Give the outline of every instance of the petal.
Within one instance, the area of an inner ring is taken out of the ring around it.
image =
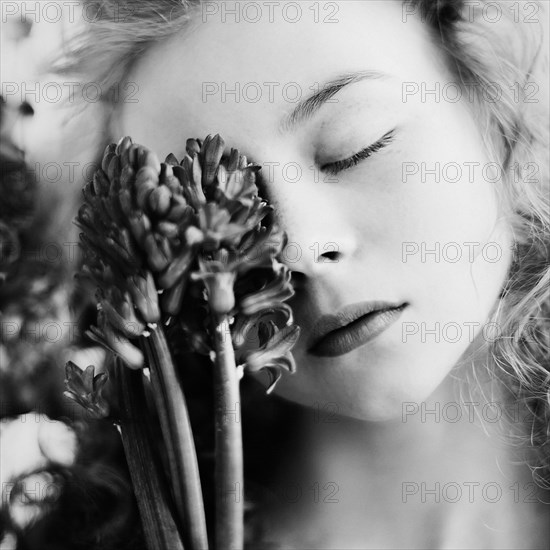
[[[291,367],[288,359],[283,359],[286,354],[293,348],[299,337],[300,329],[297,325],[290,325],[277,332],[267,343],[263,348],[250,354],[246,360],[246,367],[253,372],[257,371],[267,366],[275,364],[281,361]]]
[[[220,161],[223,155],[225,143],[219,134],[216,134],[212,139],[206,140],[202,151],[201,150],[203,164],[202,185],[207,186],[211,185],[214,182]]]
[[[287,304],[279,303],[267,309],[262,310],[251,316],[240,314],[236,316],[235,323],[232,328],[233,340],[234,347],[237,349],[241,348],[248,340],[248,335],[251,329],[255,328],[264,316],[274,316],[279,314],[283,316],[282,323],[289,325],[293,323],[293,318],[292,309]]]
[[[108,328],[105,328],[104,335],[105,333],[105,339],[110,349],[124,361],[129,368],[136,369],[142,368],[144,364],[144,357],[140,349],[135,346],[126,338],[120,333],[116,333]]]
[[[160,319],[160,311],[158,305],[158,295],[151,272],[147,271],[145,277],[141,275],[135,275],[127,278],[126,283],[134,303],[141,315],[145,323],[157,323]]]
[[[231,151],[226,161],[226,167],[228,172],[233,172],[237,170],[239,165],[239,157],[240,157],[238,149],[231,148]]]
[[[165,271],[160,276],[158,280],[161,288],[168,289],[175,285],[177,282],[187,274],[193,263],[196,254],[195,247],[185,247],[179,255],[175,257]]]
[[[105,174],[107,173],[111,160],[116,157],[116,144],[112,143],[106,147],[102,160],[101,168]]]
[[[165,162],[166,164],[170,166],[178,166],[179,164],[178,160],[177,159],[173,153],[171,153],[166,157]]]
[[[201,142],[200,144],[199,140],[190,138],[191,139],[187,139],[186,144],[186,150],[189,156],[192,157],[200,152],[201,146]]]
[[[134,317],[130,319],[126,318],[113,307],[113,304],[107,300],[101,300],[100,303],[102,309],[109,323],[116,329],[121,332],[126,336],[130,338],[136,338],[142,333],[145,328],[144,324],[140,322]]]
[[[104,372],[97,374],[94,378],[93,384],[93,388],[94,392],[98,393],[103,389],[105,385],[108,380],[108,374],[105,372]]]
[[[240,301],[240,310],[246,315],[252,315],[263,309],[267,309],[275,306],[278,302],[282,302],[288,299],[294,295],[294,291],[290,283],[291,272],[286,268],[278,272],[277,278],[270,282],[262,289],[246,296]]]
[[[190,182],[194,189],[195,193],[200,189],[202,193],[202,168],[200,160],[199,155],[194,155],[192,163],[192,178]]]
[[[135,181],[136,173],[132,166],[128,164],[124,166],[121,172],[120,177],[120,185],[122,190],[130,192],[133,188]]]
[[[217,176],[218,182],[218,189],[224,193],[225,193],[230,175],[227,170],[225,166],[221,163],[218,168]]]
[[[267,367],[266,370],[270,378],[270,384],[266,391],[266,395],[271,393],[282,376],[282,373],[279,367]]]
[[[83,382],[85,389],[86,387],[87,392],[89,392],[93,391],[94,367],[93,365],[89,365],[84,369],[83,374]]]
[[[285,239],[283,234],[279,233],[276,227],[265,231],[255,232],[251,232],[249,236],[245,237],[245,242],[242,243],[239,251],[242,257],[242,259],[238,266],[239,274],[243,274],[258,266],[262,266],[268,267],[273,264],[273,258],[280,254],[283,248]]]
[[[187,287],[188,279],[183,277],[181,280],[169,289],[165,290],[161,296],[160,299],[162,310],[165,314],[173,316],[178,314],[181,310],[184,294]]]
[[[167,238],[167,239],[171,241],[175,241],[179,236],[179,229],[178,225],[169,221],[163,220],[158,222],[156,226],[156,230],[163,236]]]
[[[172,194],[170,189],[165,185],[160,185],[155,189],[154,189],[150,195],[148,200],[150,209],[158,216],[163,216],[169,211],[170,207],[171,198]]]
[[[111,159],[108,165],[107,171],[106,171],[110,184],[108,188],[106,189],[105,194],[106,196],[109,192],[109,188],[114,187],[115,183],[118,179],[121,171],[120,159],[116,153]]]
[[[76,364],[71,361],[67,361],[65,368],[65,384],[68,389],[69,390],[76,395],[81,395],[87,393],[88,390],[86,386],[85,380],[83,376],[83,371]]]
[[[130,147],[133,143],[132,139],[128,136],[126,136],[120,140],[116,146],[115,153],[121,157],[121,164],[124,166],[128,165],[129,161],[129,151]]]
[[[136,200],[138,205],[141,209],[145,209],[147,205],[149,196],[153,190],[157,188],[159,184],[158,179],[158,172],[150,166],[144,166],[137,171],[135,186]]]
[[[217,273],[202,273],[194,274],[194,280],[202,279],[207,290],[208,302],[210,309],[218,314],[225,314],[230,312],[235,306],[235,298],[233,288],[236,274],[232,272],[221,271]]]
[[[171,261],[172,257],[169,248],[163,243],[166,241],[166,237],[153,233],[146,236],[144,243],[144,248],[147,255],[148,264],[153,271],[159,272],[165,269]]]

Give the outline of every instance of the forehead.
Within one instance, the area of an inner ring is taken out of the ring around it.
[[[351,0],[336,2],[205,2],[188,28],[151,48],[136,65],[130,77],[138,88],[137,103],[122,103],[119,132],[158,149],[160,153],[174,151],[175,144],[192,135],[199,137],[204,133],[219,132],[237,147],[251,139],[260,139],[259,121],[267,133],[278,127],[282,115],[291,111],[298,101],[318,90],[327,81],[349,72],[374,71],[393,74],[400,88],[403,81],[434,80],[434,71],[442,67],[440,55],[431,40],[429,31],[420,20],[405,13],[400,0]]]

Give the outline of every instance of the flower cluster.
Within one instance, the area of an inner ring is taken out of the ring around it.
[[[273,220],[272,208],[257,195],[256,175],[260,167],[251,163],[234,148],[224,157],[225,143],[218,135],[203,140],[189,139],[186,144],[186,154],[180,163],[171,153],[162,164],[153,152],[126,137],[106,148],[101,167],[83,190],[85,201],[78,213],[77,223],[82,230],[81,241],[85,254],[83,273],[97,284],[98,322],[89,333],[90,337],[115,353],[131,368],[143,367],[144,358],[136,340],[158,324],[180,323],[192,351],[211,352],[212,317],[227,315],[233,324],[231,337],[241,367],[253,371],[266,367],[278,379],[281,367],[292,372],[295,368],[290,351],[298,336],[299,328],[292,325],[291,309],[282,303],[293,295],[289,270],[276,259],[285,244],[285,237]],[[245,345],[254,328],[257,332],[258,350]],[[202,309],[210,314],[210,322],[198,323]],[[279,322],[263,323],[262,319],[269,314]]]

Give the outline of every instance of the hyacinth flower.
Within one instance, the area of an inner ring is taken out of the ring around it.
[[[272,209],[258,194],[256,179],[259,169],[234,149],[224,157],[225,144],[220,136],[208,136],[204,141],[191,139],[186,142],[186,155],[180,163],[172,154],[161,164],[153,152],[127,138],[106,148],[101,168],[83,190],[85,202],[80,209],[76,223],[82,228],[81,241],[85,257],[82,273],[97,285],[98,321],[87,335],[117,356],[119,362],[134,370],[147,366],[150,370],[153,393],[165,444],[178,519],[190,548],[206,548],[208,544],[196,455],[184,395],[178,379],[164,327],[179,324],[189,350],[209,355],[213,363],[216,434],[216,548],[243,548],[243,499],[227,498],[244,483],[240,419],[229,420],[239,401],[239,381],[244,371],[256,372],[265,368],[272,378],[271,392],[283,369],[294,373],[295,365],[290,352],[300,332],[293,322],[291,309],[283,302],[293,295],[288,268],[276,260],[287,240],[273,220]]]
[[[178,382],[174,365],[161,323],[162,317],[157,273],[167,267],[158,260],[162,252],[175,255],[183,245],[176,243],[172,245],[156,231],[155,223],[164,212],[165,204],[149,196],[159,185],[160,163],[153,153],[140,146],[133,146],[129,138],[107,148],[101,167],[83,190],[85,202],[79,210],[77,223],[83,231],[81,239],[85,260],[82,274],[92,279],[97,286],[98,309],[97,324],[87,333],[90,338],[112,352],[130,369],[139,369],[147,365],[150,369],[154,397],[167,454],[173,496],[180,526],[185,525],[184,536],[192,548],[204,548],[208,545],[197,460],[183,391]],[[128,459],[131,470],[138,473],[142,470],[131,454]],[[151,249],[151,237],[160,236],[157,248]],[[180,541],[172,540],[173,546],[182,546]],[[174,213],[169,211],[170,221],[175,221]],[[117,376],[125,386],[125,375]],[[125,448],[131,448],[131,442],[125,441]],[[155,528],[144,525],[147,531]],[[146,503],[142,503],[142,516]],[[124,441],[125,430],[121,430]]]
[[[107,378],[107,374],[103,372],[96,375],[94,366],[90,365],[83,371],[70,360],[66,366],[66,378],[65,382],[67,389],[64,393],[67,397],[78,403],[88,411],[94,418],[101,418],[107,416],[109,412],[107,403],[102,394]]]

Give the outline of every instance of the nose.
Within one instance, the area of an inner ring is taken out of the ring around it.
[[[301,273],[294,278],[313,277],[339,273],[349,262],[356,252],[358,245],[357,234],[354,227],[351,205],[342,198],[341,191],[334,184],[304,180],[294,182],[276,181],[269,188],[269,198],[275,209],[277,220],[287,235],[287,244],[281,255],[282,261],[294,272]]]

